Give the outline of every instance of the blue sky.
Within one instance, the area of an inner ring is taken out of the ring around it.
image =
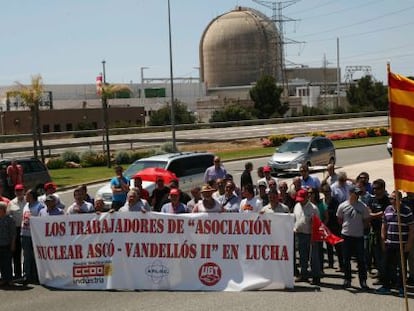
[[[95,83],[95,77],[102,69],[101,61],[105,59],[107,81],[115,83],[140,82],[140,67],[149,67],[145,72],[145,77],[169,77],[169,58],[167,0],[15,0],[11,1],[1,0],[0,37],[2,41],[0,56],[0,85],[9,85],[17,81],[27,84],[32,74],[41,74],[46,84],[62,84]],[[414,42],[412,38],[414,3],[409,0],[302,0],[282,10],[284,15],[297,21],[284,23],[285,37],[304,43],[287,45],[286,58],[290,62],[312,66],[322,66],[324,54],[329,66],[336,66],[336,37],[340,39],[340,63],[343,79],[347,65],[372,65],[374,77],[380,81],[386,81],[386,63],[390,60],[392,71],[406,75],[414,75]],[[176,77],[190,76],[198,77],[199,45],[202,33],[213,18],[234,9],[238,5],[255,8],[267,15],[272,16],[272,10],[251,0],[170,0],[171,8],[173,58],[173,72]]]

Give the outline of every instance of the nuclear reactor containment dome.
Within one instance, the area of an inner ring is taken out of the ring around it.
[[[249,85],[255,82],[263,75],[270,75],[280,81],[283,55],[280,51],[280,37],[275,25],[268,17],[256,10],[249,8],[239,7],[234,10],[219,16],[210,22],[203,34],[200,43],[200,56],[201,76],[208,88]]]

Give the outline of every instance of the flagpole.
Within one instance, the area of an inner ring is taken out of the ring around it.
[[[409,309],[407,293],[406,286],[406,259],[404,255],[404,248],[402,240],[401,217],[400,211],[401,207],[401,194],[397,188],[395,180],[395,171],[394,173],[394,186],[396,198],[397,217],[398,225],[399,242],[400,256],[400,262],[402,277],[403,284],[403,289],[405,304],[405,310],[408,311]],[[389,117],[390,115],[390,106],[391,102],[390,81],[389,77],[391,73],[390,62],[387,62],[387,69],[388,89],[389,111]],[[393,165],[395,162],[395,152],[392,152],[392,157]],[[391,136],[392,134],[392,121],[391,123]],[[394,166],[393,169],[394,171]]]
[[[406,310],[408,311],[409,310],[407,293],[406,288],[406,264],[405,264],[407,260],[404,255],[404,247],[402,241],[401,217],[400,208],[401,210],[401,194],[400,192],[396,190],[396,199],[397,215],[398,225],[399,241],[400,241],[399,245],[400,249],[401,269],[403,285],[404,294]]]

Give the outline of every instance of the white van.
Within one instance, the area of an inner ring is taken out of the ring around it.
[[[156,167],[163,168],[172,172],[179,178],[180,189],[187,192],[191,190],[193,187],[202,185],[205,171],[208,167],[213,166],[214,154],[202,152],[181,152],[179,153],[171,153],[153,156],[137,160],[124,171],[124,176],[130,178],[143,169],[151,167]],[[110,207],[112,203],[112,191],[109,183],[97,191],[97,195],[101,195],[103,197],[106,207]],[[151,194],[155,186],[155,182],[143,181],[143,188],[147,190]],[[132,180],[131,187],[134,185]]]

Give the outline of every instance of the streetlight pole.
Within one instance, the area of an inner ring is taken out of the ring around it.
[[[104,127],[105,133],[106,149],[107,167],[111,169],[110,145],[109,138],[109,124],[108,111],[107,98],[107,94],[105,89],[106,85],[106,76],[105,67],[106,61],[104,60],[102,61],[103,71],[103,89],[101,97],[102,102],[103,114]]]
[[[140,67],[141,80],[140,91],[141,91],[140,96],[140,103],[145,107],[144,99],[145,97],[144,78],[144,71],[145,69],[149,69],[149,67]]]
[[[176,144],[175,121],[174,97],[173,74],[172,50],[171,27],[170,8],[170,0],[168,0],[168,16],[169,36],[169,48],[170,68],[170,77],[171,97],[171,121],[172,137],[173,151],[177,151]]]

